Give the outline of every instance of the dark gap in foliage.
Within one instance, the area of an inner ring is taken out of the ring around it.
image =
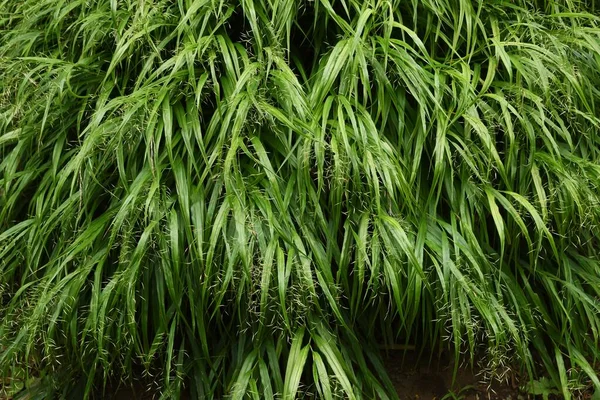
[[[252,41],[253,35],[249,27],[246,16],[244,16],[242,7],[238,6],[225,24],[226,30],[225,35],[234,43],[239,43],[245,48],[248,53],[253,54],[254,50],[252,47]]]
[[[303,81],[303,74],[300,72],[299,67],[303,70],[306,77],[314,76],[313,72],[317,67],[322,58],[329,50],[336,40],[338,35],[335,24],[320,15],[316,14],[315,5],[308,4],[300,9],[291,29],[290,46],[289,52],[291,56],[290,65],[298,77]]]

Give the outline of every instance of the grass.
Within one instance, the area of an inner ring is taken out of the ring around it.
[[[415,0],[0,0],[0,368],[7,382],[19,378],[32,398],[86,397],[116,382],[143,379],[153,382],[163,398],[178,398],[184,389],[194,398],[295,398],[312,394],[324,399],[396,398],[377,349],[382,344],[406,343],[436,354],[444,348],[473,364],[483,359],[486,377],[517,373],[531,380],[545,377],[566,396],[588,385],[600,391],[597,373],[600,355],[600,14],[594,0],[503,1]]]

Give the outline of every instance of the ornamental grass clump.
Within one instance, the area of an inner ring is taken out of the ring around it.
[[[491,378],[509,371],[526,379],[548,378],[567,397],[584,386],[598,390],[600,349],[600,12],[593,0],[360,0],[0,0],[0,368],[4,390],[17,387],[38,398],[85,397],[108,390],[116,382],[151,381],[162,398],[178,398],[184,391],[193,398],[393,398],[397,397],[381,361],[380,345],[405,343],[435,354],[446,348],[458,359],[481,365]]]

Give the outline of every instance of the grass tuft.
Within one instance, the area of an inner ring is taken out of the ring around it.
[[[25,388],[40,397],[91,396],[120,381],[152,380],[163,398],[178,398],[185,390],[195,398],[294,398],[311,394],[324,399],[396,398],[377,351],[381,344],[405,343],[435,352],[445,349],[472,363],[482,360],[489,378],[515,373],[533,380],[544,377],[566,397],[588,384],[600,392],[597,374],[600,356],[600,15],[594,0],[503,1],[293,0],[0,0],[0,366],[2,391]]]

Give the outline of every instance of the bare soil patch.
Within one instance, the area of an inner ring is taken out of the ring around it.
[[[482,382],[482,377],[478,375],[478,371],[466,366],[459,367],[453,380],[454,370],[453,363],[444,357],[430,359],[429,355],[418,356],[417,351],[405,351],[393,350],[386,353],[384,361],[392,382],[401,400],[452,400],[456,399],[467,400],[512,400],[525,399],[529,397],[519,392],[519,386],[517,382],[505,383],[494,382],[490,384]]]

